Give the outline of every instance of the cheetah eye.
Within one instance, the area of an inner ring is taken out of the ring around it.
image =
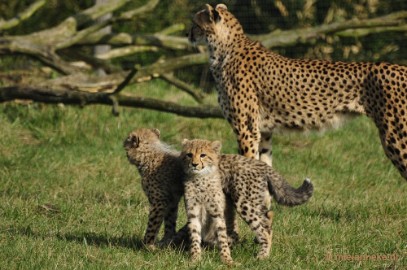
[[[188,158],[192,158],[193,154],[191,153],[187,153],[186,155]]]
[[[206,157],[206,154],[203,153],[199,156],[202,158]]]

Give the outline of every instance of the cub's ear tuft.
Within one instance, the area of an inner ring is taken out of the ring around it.
[[[220,153],[222,145],[220,141],[213,141],[211,144],[212,149],[218,153]]]
[[[216,10],[220,9],[227,10],[227,6],[224,4],[223,3],[216,5],[216,9],[215,7]]]
[[[182,145],[184,146],[190,141],[188,139],[184,138],[182,142]]]
[[[159,139],[160,137],[160,131],[158,129],[154,128],[152,128],[151,131],[155,134],[156,134]]]

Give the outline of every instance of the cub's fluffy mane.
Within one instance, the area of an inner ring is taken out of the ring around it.
[[[178,151],[171,145],[165,143],[161,141],[159,141],[151,146],[158,152],[164,152],[165,154],[174,155],[179,155],[179,151]]]

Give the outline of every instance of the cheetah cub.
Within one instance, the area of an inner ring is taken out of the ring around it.
[[[221,143],[217,141],[212,142],[205,140],[184,140],[181,156],[186,177],[185,184],[185,197],[189,229],[191,241],[191,254],[194,260],[200,257],[201,250],[200,246],[201,232],[205,234],[209,232],[201,231],[207,222],[214,224],[208,227],[215,231],[221,251],[221,256],[224,261],[231,262],[229,247],[227,245],[225,224],[233,226],[233,222],[225,221],[225,216],[234,217],[229,212],[233,212],[234,208],[255,233],[261,247],[257,257],[261,259],[267,258],[270,252],[272,236],[272,212],[267,209],[272,196],[276,199],[277,203],[289,206],[293,206],[305,203],[312,196],[313,186],[307,178],[299,189],[294,189],[278,174],[269,166],[261,161],[237,155],[220,154]],[[230,195],[233,202],[233,206],[225,205],[225,199],[221,187],[225,193]],[[233,231],[233,228],[227,228],[228,231]]]
[[[190,235],[190,249],[192,260],[195,261],[199,260],[201,255],[201,242],[203,229],[210,221],[216,233],[218,246],[220,250],[221,260],[225,263],[230,265],[234,262],[231,257],[228,241],[226,225],[224,217],[224,213],[226,206],[226,197],[223,192],[221,178],[217,166],[221,145],[218,141],[210,144],[212,151],[207,153],[185,139],[181,155],[183,162],[183,166],[186,177],[184,184],[184,197],[188,221],[188,227]]]
[[[129,162],[136,166],[141,176],[141,182],[143,190],[148,198],[150,205],[148,223],[143,242],[148,248],[153,248],[161,225],[164,220],[165,225],[164,236],[160,244],[164,245],[170,243],[175,234],[178,209],[178,205],[183,193],[183,186],[182,181],[184,177],[182,167],[179,157],[179,153],[173,150],[167,145],[160,141],[160,133],[158,129],[148,129],[142,128],[135,130],[128,135],[124,142],[124,147],[126,151]]]

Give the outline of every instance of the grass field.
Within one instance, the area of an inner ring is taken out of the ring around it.
[[[112,116],[110,107],[92,106],[82,108],[42,104],[18,105],[10,103],[0,105],[0,269],[227,269],[221,264],[217,250],[205,250],[202,263],[190,265],[188,252],[171,249],[158,250],[151,252],[143,248],[141,242],[147,221],[148,203],[141,189],[136,168],[128,163],[121,143],[129,132],[136,127],[155,127],[161,130],[163,140],[177,147],[183,138],[221,139],[226,153],[236,153],[235,138],[225,120],[192,119],[146,110],[123,108],[119,117]],[[290,208],[273,205],[275,211],[273,248],[269,260],[259,261],[255,258],[258,246],[253,242],[253,235],[244,223],[240,224],[242,242],[233,248],[232,255],[235,261],[241,264],[237,269],[407,269],[407,183],[384,155],[374,126],[366,117],[359,117],[347,123],[342,129],[318,133],[302,133],[277,134],[273,139],[273,166],[288,179],[291,184],[298,186],[307,175],[315,185],[314,195],[310,202],[300,207]],[[134,90],[191,104],[190,99],[160,84],[145,84]],[[182,206],[179,227],[185,223],[185,214]],[[389,255],[386,259],[374,255]],[[390,254],[398,258],[392,261]],[[361,255],[370,255],[369,260]]]

